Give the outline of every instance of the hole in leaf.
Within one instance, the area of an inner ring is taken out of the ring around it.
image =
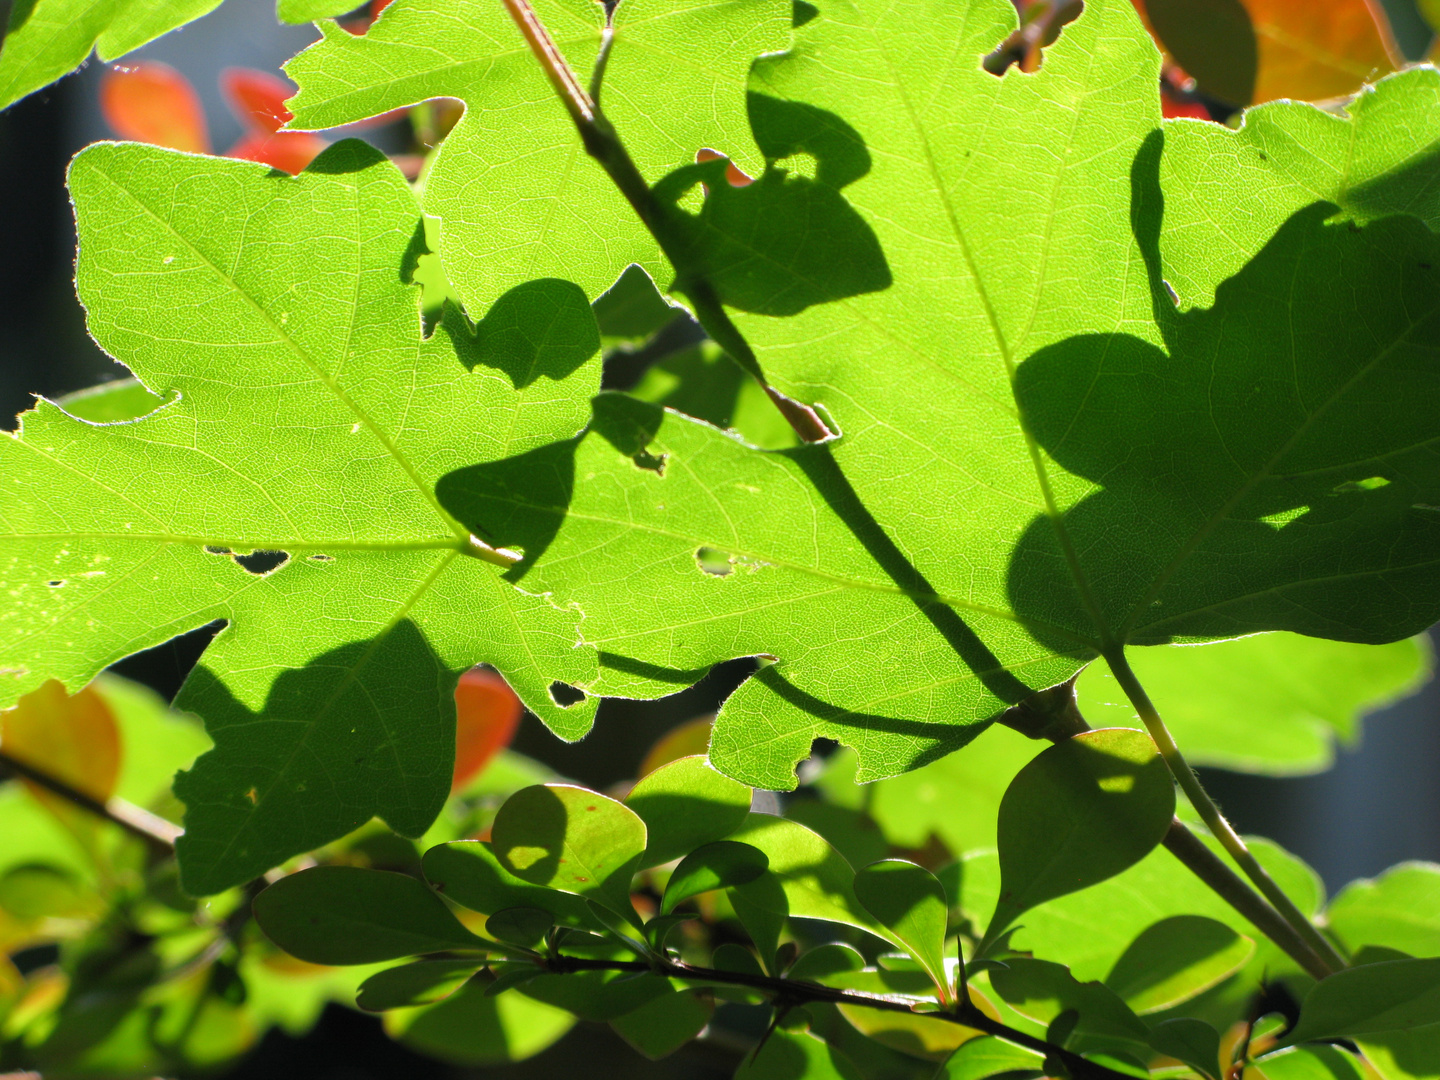
[[[697,564],[704,573],[719,577],[729,576],[734,570],[734,559],[729,554],[718,549],[702,546],[696,550],[695,555]]]
[[[231,550],[225,547],[210,545],[206,545],[203,549],[205,553],[219,555],[227,556],[231,554]]]
[[[641,450],[632,456],[632,461],[637,468],[650,470],[663,477],[665,469],[667,454],[654,455],[645,450]]]
[[[63,587],[67,582],[63,579],[58,579],[54,580],[50,580],[46,582],[47,586],[54,588]]]
[[[1038,0],[1025,7],[1021,13],[1021,25],[1014,31],[991,53],[984,58],[982,65],[986,71],[997,76],[1003,75],[1012,65],[1027,73],[1036,71],[1041,67],[1043,49],[1057,41],[1064,26],[1079,16],[1084,7],[1080,0]]]
[[[1357,481],[1349,481],[1339,484],[1333,489],[1336,494],[1340,494],[1358,491],[1375,490],[1389,485],[1390,481],[1386,478],[1376,476]]]
[[[212,640],[227,624],[227,620],[215,620],[151,648],[131,655],[111,666],[109,670],[124,677],[151,687],[167,701],[173,700],[181,685]]]
[[[249,573],[259,576],[264,576],[276,570],[288,562],[290,557],[288,552],[273,550],[259,550],[246,555],[236,554],[232,556],[235,562]]]
[[[569,708],[585,700],[584,692],[575,687],[557,680],[550,684],[548,692],[553,702],[563,708]]]
[[[317,553],[309,556],[309,560],[317,562],[326,563],[334,561],[334,557],[323,553]]]

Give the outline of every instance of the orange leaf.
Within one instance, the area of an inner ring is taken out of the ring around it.
[[[187,79],[169,66],[154,61],[143,61],[132,65],[118,66],[107,72],[100,89],[100,105],[107,124],[122,138],[197,153],[209,153],[210,145],[203,111],[197,93]]]
[[[1253,102],[1259,103],[1280,98],[1319,100],[1355,93],[1365,81],[1394,70],[1395,64],[1387,44],[1384,25],[1364,0],[1245,0],[1259,44],[1259,69]]]
[[[752,183],[753,179],[733,164],[727,161],[726,178],[731,187],[745,187]],[[695,159],[698,164],[724,158],[724,155],[710,148],[703,148],[696,152]]]
[[[499,750],[509,745],[523,712],[523,706],[514,692],[500,675],[487,669],[475,668],[462,674],[455,692],[457,710],[456,751],[451,792],[460,790],[480,773]]]
[[[220,86],[232,110],[241,121],[256,130],[274,134],[293,117],[283,103],[296,92],[286,80],[263,71],[249,68],[227,68],[220,75]]]
[[[245,135],[231,147],[225,156],[259,162],[292,174],[298,174],[320,153],[330,144],[325,140],[308,132],[279,131],[272,134],[256,132]]]
[[[94,689],[88,687],[71,697],[57,680],[51,680],[18,700],[16,706],[0,715],[0,748],[16,759],[51,776],[102,803],[112,795],[120,773],[121,743],[117,724],[108,704]],[[51,793],[27,782],[29,789],[49,807],[57,803],[69,809],[69,805]]]

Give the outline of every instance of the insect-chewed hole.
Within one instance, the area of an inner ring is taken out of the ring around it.
[[[316,553],[309,556],[308,557],[310,561],[325,563],[333,562],[335,557],[322,553]]]
[[[654,455],[645,450],[641,450],[632,456],[632,461],[637,468],[649,470],[663,477],[668,454]]]
[[[1391,482],[1386,478],[1377,476],[1355,481],[1349,481],[1336,485],[1333,491],[1338,494],[1360,491],[1374,490],[1388,486]]]
[[[695,551],[695,558],[698,566],[704,573],[718,577],[725,577],[734,572],[734,558],[726,552],[711,547],[701,546]]]
[[[558,680],[551,683],[547,690],[553,702],[563,708],[569,708],[585,700],[586,694],[579,689]]]
[[[65,579],[54,579],[46,582],[48,587],[57,588],[62,587],[67,583]]]
[[[985,57],[982,63],[985,70],[997,76],[1003,75],[1010,67],[1015,66],[1026,73],[1040,69],[1042,61],[1042,50],[1059,39],[1063,27],[1077,18],[1083,9],[1082,0],[1048,0],[1048,2],[1031,5],[1021,26],[1010,34],[994,51]]]
[[[260,550],[247,554],[236,554],[232,556],[235,562],[249,573],[259,576],[264,576],[276,570],[289,561],[290,556],[288,552],[275,550]]]
[[[227,547],[212,545],[205,545],[203,549],[205,553],[209,554],[227,556],[231,554],[231,550]]]

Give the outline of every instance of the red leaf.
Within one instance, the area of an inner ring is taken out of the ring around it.
[[[227,68],[220,75],[220,86],[233,112],[246,125],[259,131],[274,134],[293,117],[283,102],[295,93],[291,84],[275,75],[260,70],[248,68]]]
[[[204,115],[198,96],[188,80],[169,66],[153,61],[114,67],[106,74],[100,89],[101,110],[109,126],[122,138],[198,153],[209,153],[210,147]]]
[[[499,750],[509,745],[523,712],[521,702],[501,676],[487,669],[475,668],[462,675],[455,691],[457,709],[456,754],[451,791],[460,790],[480,773]]]
[[[327,141],[313,134],[306,132],[279,131],[273,134],[256,132],[245,135],[231,147],[225,156],[259,162],[292,174],[298,174],[320,153],[330,145]]]

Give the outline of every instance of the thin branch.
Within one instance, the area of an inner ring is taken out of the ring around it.
[[[1125,1074],[1108,1068],[1071,1051],[992,1019],[967,999],[959,1002],[953,1010],[930,1011],[916,1008],[917,1002],[905,998],[830,987],[813,982],[702,967],[671,959],[657,959],[653,962],[599,960],[561,955],[550,958],[546,965],[549,970],[562,973],[586,970],[605,970],[655,973],[678,979],[745,987],[769,994],[784,1005],[815,1003],[858,1006],[883,1011],[915,1015],[972,1028],[1063,1062],[1073,1080],[1134,1080]]]
[[[24,762],[5,752],[0,750],[0,767],[64,799],[88,813],[111,822],[141,839],[168,853],[173,851],[175,842],[183,830],[172,823],[122,798],[112,797],[103,801],[96,799],[48,773]]]
[[[1114,676],[1126,693],[1178,783],[1211,832],[1239,866],[1284,919],[1303,939],[1324,963],[1327,976],[1348,966],[1343,958],[1270,876],[1205,791],[1194,771],[1184,758],[1154,705],[1128,663],[1121,646],[1104,654]]]
[[[804,442],[818,442],[834,436],[814,409],[785,396],[769,384],[752,348],[731,320],[704,268],[697,260],[634,163],[615,130],[601,112],[594,98],[584,89],[527,0],[502,0],[575,124],[585,150],[601,166],[637,214],[677,273],[672,289],[688,299],[698,322],[718,345],[765,389],[768,397]],[[597,95],[605,64],[598,62],[594,89]],[[606,46],[601,59],[609,58]]]

